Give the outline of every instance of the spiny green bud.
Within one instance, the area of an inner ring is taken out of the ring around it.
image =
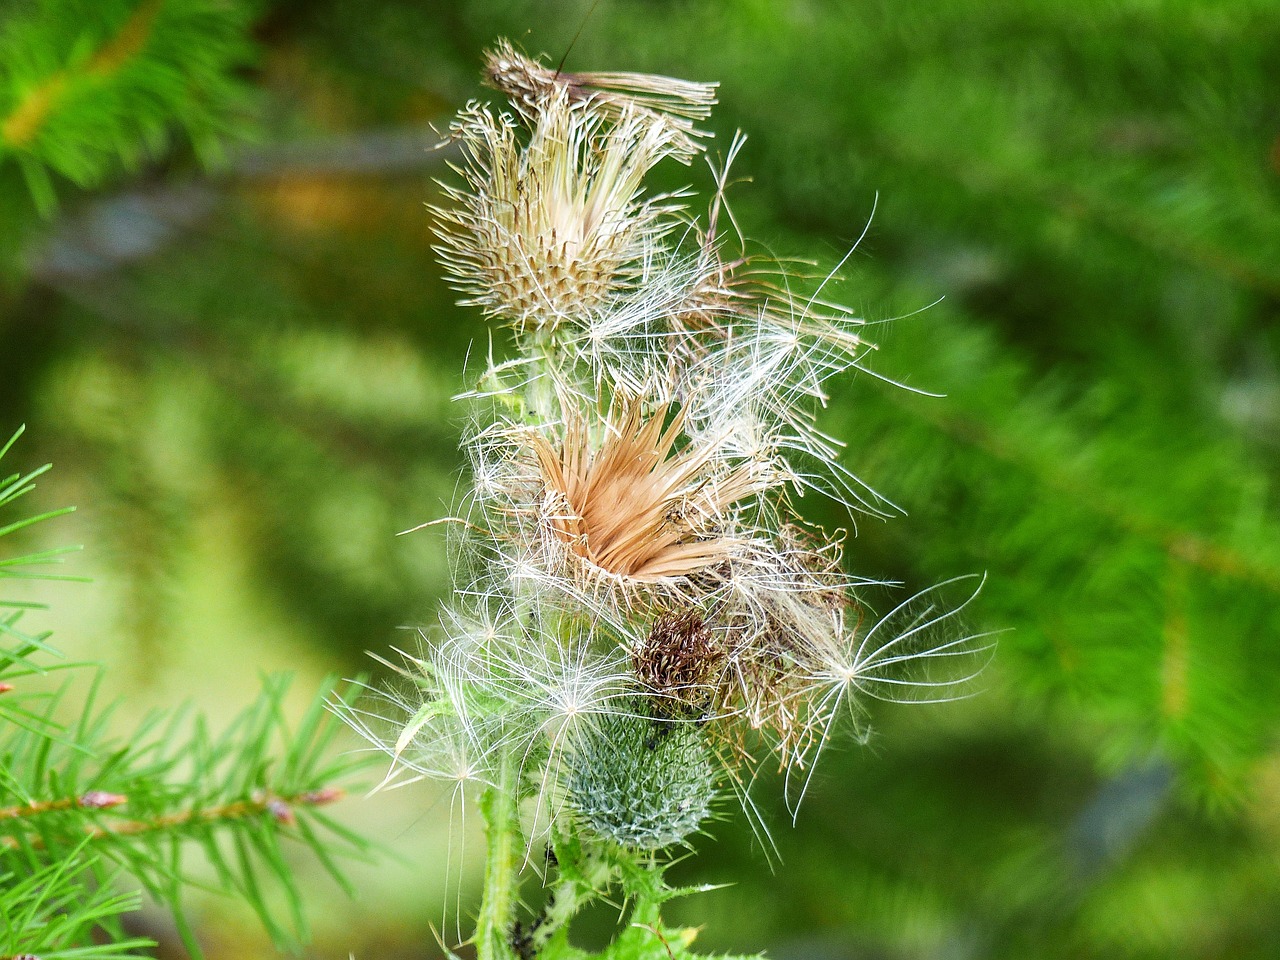
[[[608,715],[578,742],[567,758],[565,780],[568,801],[583,822],[602,837],[625,847],[654,851],[678,843],[698,828],[707,816],[715,791],[715,772],[699,729],[694,724],[652,719],[637,711],[636,715]]]

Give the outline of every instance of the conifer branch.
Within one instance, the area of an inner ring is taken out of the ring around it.
[[[211,735],[199,717],[186,726],[181,711],[166,719],[154,713],[124,742],[110,742],[106,733],[113,708],[95,704],[103,675],[95,675],[76,720],[61,721],[75,677],[87,665],[59,664],[71,677],[49,696],[19,691],[4,700],[5,722],[0,728],[0,796],[25,800],[0,806],[0,954],[115,960],[140,942],[124,938],[117,917],[136,906],[137,896],[114,893],[124,875],[171,909],[189,950],[198,957],[199,946],[182,912],[182,889],[192,880],[181,859],[187,844],[201,847],[227,891],[240,893],[281,945],[306,933],[292,871],[279,849],[279,837],[288,834],[313,850],[325,868],[343,883],[334,863],[335,852],[364,850],[363,841],[317,811],[345,795],[335,783],[356,769],[354,761],[330,759],[329,748],[338,727],[325,708],[325,696],[318,697],[292,730],[281,705],[288,682],[269,678],[260,697],[220,735]],[[1,625],[19,646],[0,652],[0,667],[9,678],[51,672],[30,658],[51,649],[15,631],[15,614]],[[0,507],[31,491],[37,471],[0,480]],[[278,920],[259,873],[267,875],[285,895],[291,923]],[[87,941],[101,925],[120,949],[94,949]],[[52,517],[54,512],[0,526],[0,536]],[[11,568],[46,561],[57,553],[44,552],[8,560]],[[38,714],[22,704],[42,698],[45,707]],[[128,805],[130,817],[116,816],[114,809]],[[40,878],[35,887],[17,878]],[[0,574],[13,574],[0,560]]]
[[[185,827],[224,824],[267,815],[282,827],[292,827],[297,823],[296,809],[324,806],[342,799],[346,792],[340,788],[324,788],[286,796],[259,793],[250,799],[231,802],[206,808],[195,808],[148,819],[127,819],[110,821],[87,828],[83,833],[91,842],[104,841],[153,833],[176,833]],[[0,819],[13,819],[73,809],[101,809],[127,803],[127,797],[94,791],[78,797],[0,809]],[[0,847],[17,850],[25,848],[43,849],[46,842],[39,836],[23,839],[12,836],[0,836]]]
[[[204,161],[219,155],[223,139],[247,126],[246,87],[238,72],[253,59],[249,5],[211,0],[99,0],[73,5],[67,0],[33,0],[29,9],[0,26],[0,166],[11,161],[19,168],[37,212],[47,217],[55,210],[66,180],[82,188],[99,185],[111,172],[160,156],[180,132]]]
[[[1015,170],[975,155],[944,151],[935,143],[922,146],[881,138],[875,140],[876,150],[900,164],[909,164],[950,180],[982,195],[1016,196],[1072,220],[1086,221],[1151,250],[1195,267],[1211,271],[1251,289],[1275,296],[1280,295],[1280,272],[1272,265],[1237,254],[1212,238],[1198,238],[1186,231],[1169,229],[1167,221],[1147,212],[1134,202],[1118,202],[1104,191],[1089,192],[1074,182],[1053,180],[1049,171]]]
[[[73,809],[85,809],[96,810],[105,809],[126,802],[128,798],[119,794],[111,794],[100,791],[91,791],[80,796],[46,801],[38,801],[27,804],[0,808],[0,820],[15,819],[38,816],[42,814]]]
[[[144,0],[115,33],[80,66],[61,68],[27,91],[0,123],[0,145],[15,150],[25,149],[34,140],[52,112],[56,110],[64,93],[77,76],[100,79],[108,77],[145,48],[156,16],[165,0]]]
[[[1027,471],[1047,488],[1068,497],[1073,504],[1110,521],[1125,532],[1155,545],[1173,561],[1184,563],[1208,573],[1227,577],[1262,587],[1273,593],[1280,593],[1280,569],[1241,551],[1233,549],[1204,535],[1166,523],[1126,502],[1121,495],[1060,464],[1050,465],[1001,435],[996,429],[975,418],[966,418],[907,400],[898,402],[910,407],[911,412],[956,439],[982,451],[989,456]]]

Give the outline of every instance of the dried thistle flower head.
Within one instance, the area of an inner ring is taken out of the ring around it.
[[[629,113],[637,113],[668,129],[675,155],[686,162],[704,147],[700,140],[710,135],[697,129],[694,122],[707,120],[715,103],[716,83],[696,83],[663,76],[645,74],[554,71],[518,51],[509,41],[501,40],[486,57],[485,72],[488,83],[509,96],[514,107],[527,117],[537,119],[547,103],[563,93],[570,102],[586,102],[597,112],[618,119]]]
[[[643,641],[632,651],[632,667],[643,688],[652,695],[653,709],[662,717],[704,719],[714,707],[725,678],[726,652],[722,643],[696,610],[676,610],[659,614]]]
[[[731,558],[740,542],[721,527],[731,506],[761,490],[758,473],[749,464],[728,469],[716,462],[717,452],[713,446],[676,448],[684,420],[679,411],[666,423],[668,408],[662,405],[646,418],[639,402],[619,400],[617,411],[606,420],[603,438],[596,444],[585,420],[571,412],[558,448],[538,433],[531,440],[546,486],[545,516],[558,537],[582,563],[587,576],[600,573],[640,583],[687,576]]]
[[[634,112],[606,118],[561,89],[542,104],[526,142],[513,118],[472,103],[452,126],[452,134],[462,145],[464,188],[445,187],[451,206],[435,209],[439,230],[438,254],[455,286],[467,296],[463,303],[480,306],[491,318],[507,321],[520,330],[550,328],[601,309],[639,277],[644,259],[673,225],[671,216],[678,208],[660,197],[642,198],[642,179],[651,167],[674,149],[671,129]]]

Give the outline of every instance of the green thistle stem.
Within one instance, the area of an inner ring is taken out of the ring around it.
[[[514,956],[508,941],[517,875],[518,841],[519,837],[517,771],[514,757],[504,752],[499,768],[497,781],[481,795],[479,805],[485,824],[487,848],[483,897],[477,922],[476,944],[478,960],[508,960]]]
[[[629,869],[623,871],[623,881],[629,896],[635,901],[629,918],[632,924],[644,928],[656,930],[660,922],[660,908],[665,899],[666,886],[664,880],[664,870],[650,857],[645,857],[629,865]]]

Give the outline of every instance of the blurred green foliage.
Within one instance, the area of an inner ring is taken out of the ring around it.
[[[840,387],[824,423],[849,442],[847,466],[910,512],[892,523],[862,520],[848,551],[853,572],[922,586],[962,572],[987,571],[978,626],[1007,629],[981,695],[964,703],[878,712],[873,747],[825,755],[794,830],[775,783],[755,785],[783,862],[773,867],[730,807],[684,878],[737,884],[689,904],[709,946],[789,957],[1271,957],[1280,941],[1280,645],[1280,100],[1280,22],[1273,3],[759,0],[414,0],[255,2],[8,2],[0,30],[0,306],[0,435],[26,420],[43,458],[55,460],[89,519],[83,538],[110,561],[117,616],[105,629],[138,652],[142,675],[190,632],[187,566],[207,516],[247,560],[235,586],[313,638],[327,662],[356,671],[362,648],[383,649],[399,625],[425,623],[450,581],[439,527],[396,540],[395,532],[447,513],[461,466],[455,451],[465,354],[504,336],[454,308],[436,272],[424,202],[445,167],[426,126],[477,95],[480,51],[500,35],[576,69],[641,70],[722,82],[716,142],[743,128],[750,136],[729,201],[759,250],[812,257],[822,273],[872,224],[831,295],[876,319],[874,371],[947,398],[933,400],[865,376]],[[39,131],[14,144],[15,115],[60,71],[74,71]],[[142,16],[147,30],[110,74],[92,70]],[[711,183],[697,166],[666,171],[671,185]],[[804,512],[833,529],[852,522],[815,501]]]

